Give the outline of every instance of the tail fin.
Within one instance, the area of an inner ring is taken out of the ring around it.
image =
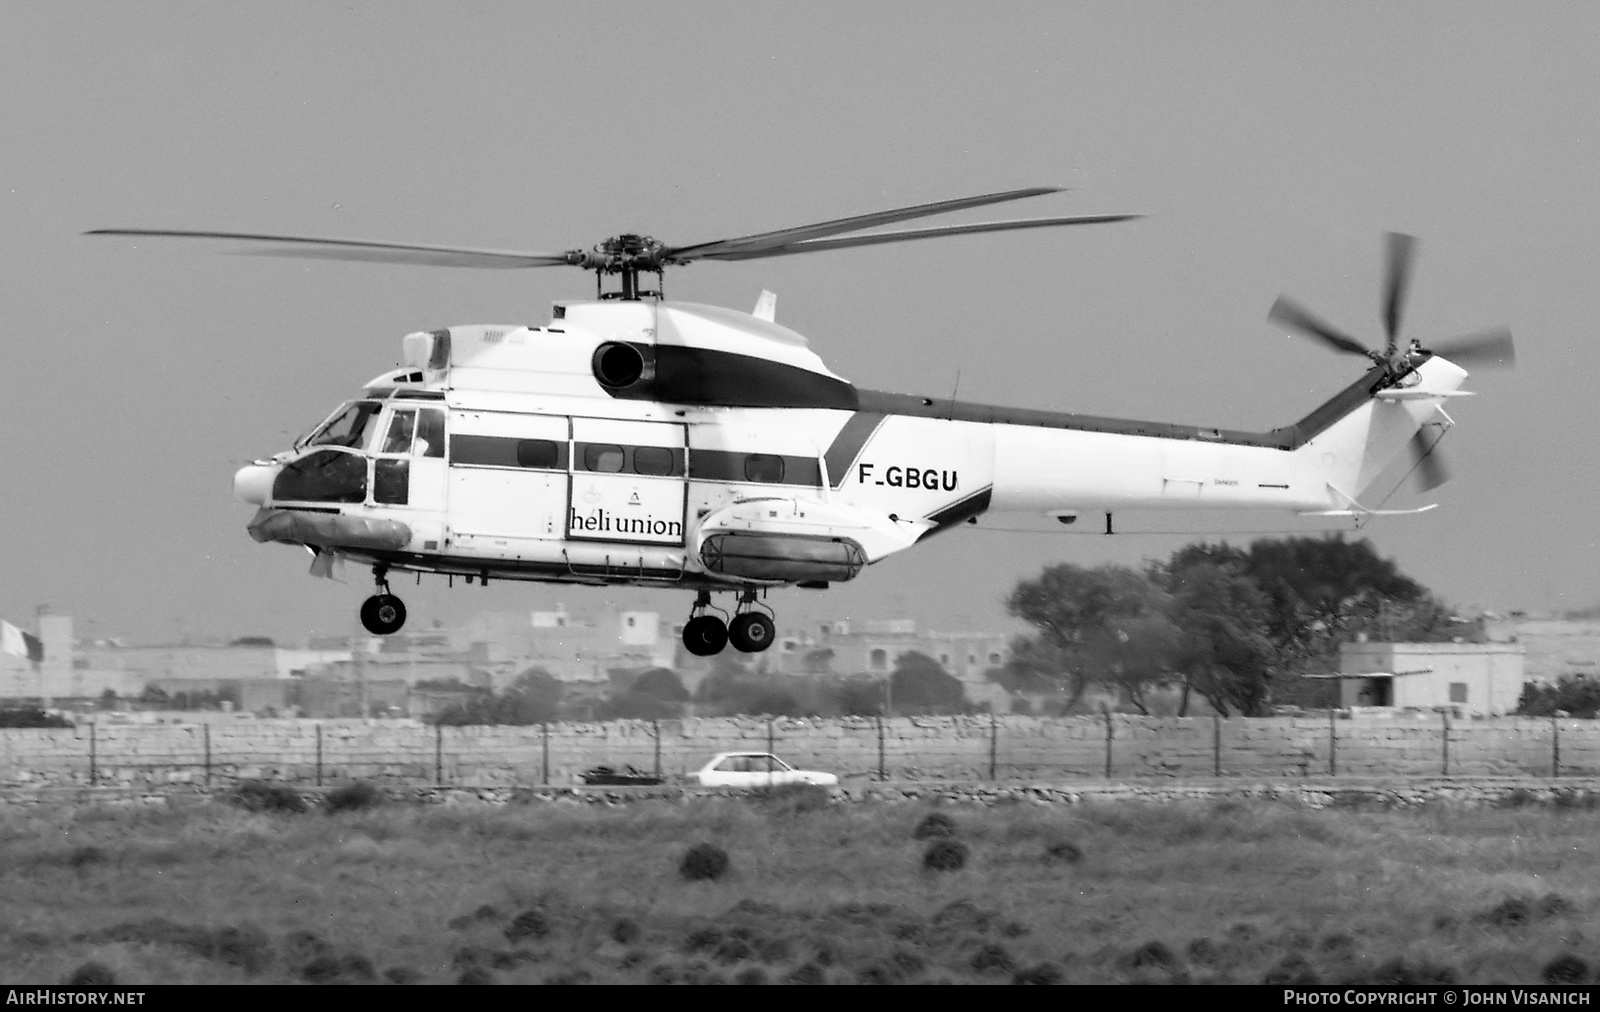
[[[1466,371],[1435,355],[1416,368],[1417,381],[1409,385],[1374,389],[1382,378],[1382,368],[1376,369],[1295,426],[1302,436],[1294,450],[1299,475],[1311,474],[1328,489],[1329,503],[1337,509],[1360,508],[1359,498],[1397,457],[1405,452],[1408,442],[1425,425],[1438,424],[1448,428],[1450,421],[1440,408],[1446,398],[1465,395],[1457,390],[1467,375]]]

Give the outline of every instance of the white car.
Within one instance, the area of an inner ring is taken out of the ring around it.
[[[794,784],[805,784],[823,786],[837,786],[838,776],[828,773],[795,769],[774,755],[762,752],[725,752],[715,756],[694,775],[702,786],[759,787]]]

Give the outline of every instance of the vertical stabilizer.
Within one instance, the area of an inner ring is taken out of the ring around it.
[[[1329,489],[1330,504],[1341,509],[1357,504],[1362,494],[1397,457],[1406,451],[1407,444],[1424,425],[1449,423],[1439,408],[1445,399],[1455,394],[1468,373],[1436,355],[1415,369],[1416,382],[1379,391],[1355,405],[1295,450],[1304,468],[1311,470]]]

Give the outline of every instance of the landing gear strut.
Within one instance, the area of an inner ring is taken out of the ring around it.
[[[360,618],[365,629],[376,635],[391,635],[403,627],[407,616],[405,607],[401,599],[391,593],[386,578],[388,566],[375,566],[373,571],[375,582],[379,593],[365,600],[360,608]]]
[[[697,656],[710,656],[719,653],[730,643],[741,652],[756,653],[766,650],[775,638],[775,624],[769,612],[758,609],[755,589],[741,591],[736,613],[730,623],[719,615],[707,613],[711,606],[710,591],[700,591],[683,631],[683,641],[687,650]]]

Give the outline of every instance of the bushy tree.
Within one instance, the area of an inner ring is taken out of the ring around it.
[[[900,655],[890,676],[890,693],[895,711],[899,713],[933,712],[938,713],[961,712],[966,706],[964,690],[960,681],[952,676],[933,658],[916,651],[909,651]]]
[[[1013,670],[1041,678],[1052,676],[1062,684],[1067,708],[1074,707],[1091,683],[1113,681],[1125,689],[1135,686],[1134,703],[1142,707],[1145,688],[1165,676],[1160,644],[1170,644],[1173,635],[1164,623],[1164,594],[1146,575],[1118,564],[1087,568],[1060,563],[1044,570],[1037,579],[1021,581],[1005,602],[1010,613],[1037,627],[1037,642],[1014,655]]]
[[[485,693],[448,708],[434,718],[437,723],[452,725],[486,724],[495,725],[530,725],[557,720],[560,715],[560,703],[565,688],[541,666],[526,669],[501,693]]]
[[[1184,686],[1179,715],[1187,714],[1190,692],[1199,692],[1218,713],[1258,714],[1265,704],[1278,656],[1267,630],[1269,601],[1254,580],[1245,573],[1242,559],[1205,553],[1178,552],[1165,567],[1152,567],[1152,574],[1169,592],[1169,616],[1178,635],[1172,663]]]
[[[654,668],[645,672],[636,679],[628,691],[632,693],[668,702],[679,703],[687,702],[690,698],[690,694],[677,674],[669,668]]]

